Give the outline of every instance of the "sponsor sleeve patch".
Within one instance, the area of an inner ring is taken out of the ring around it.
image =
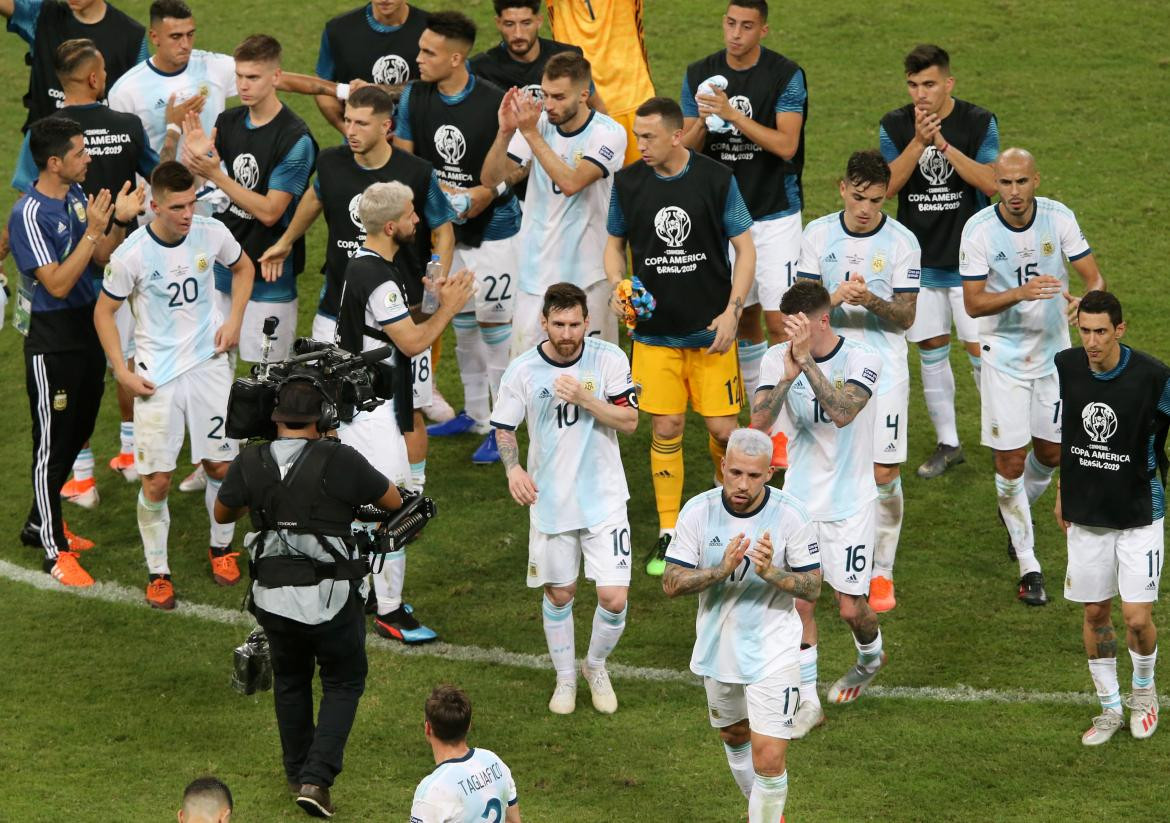
[[[868,368],[864,368],[862,371],[862,375],[864,379],[871,383],[876,383],[877,377],[876,372]]]
[[[920,276],[921,274],[920,269],[907,269],[907,280],[920,280]]]
[[[603,145],[599,147],[598,152],[605,160],[611,160],[614,158],[614,154],[613,150],[608,147]]]

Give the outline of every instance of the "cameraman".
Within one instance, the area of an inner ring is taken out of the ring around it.
[[[279,389],[272,417],[278,437],[270,444],[249,445],[230,466],[215,502],[214,515],[218,523],[232,523],[251,510],[254,531],[245,538],[251,559],[253,611],[268,637],[274,678],[274,701],[289,788],[297,794],[296,802],[312,816],[331,817],[330,786],[342,767],[343,753],[367,676],[364,612],[366,564],[353,548],[350,535],[354,509],[369,502],[390,510],[403,505],[399,491],[358,452],[318,432],[318,421],[333,414],[330,403],[311,376],[291,376]],[[317,725],[314,730],[313,677],[315,664],[320,666],[322,696]]]
[[[425,321],[416,325],[408,311],[404,273],[392,262],[402,246],[412,243],[418,219],[411,189],[401,182],[376,182],[364,190],[357,210],[367,237],[346,267],[338,314],[338,334],[341,347],[355,354],[392,344],[395,350],[387,362],[395,371],[393,400],[371,411],[358,413],[351,423],[340,426],[339,439],[361,452],[394,483],[409,485],[410,470],[402,431],[411,428],[413,415],[410,358],[426,350],[473,293],[473,276],[465,270],[438,281],[439,309]],[[432,630],[420,624],[402,598],[405,569],[405,551],[399,551],[388,557],[381,572],[373,576],[378,609],[373,628],[378,635],[410,644],[430,642],[438,637]]]

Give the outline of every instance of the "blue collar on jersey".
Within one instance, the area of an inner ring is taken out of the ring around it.
[[[813,358],[815,362],[820,363],[828,361],[835,357],[843,345],[845,338],[839,335],[838,336],[838,340],[832,351],[822,357],[815,357]]]
[[[688,172],[695,153],[693,150],[688,149],[688,157],[687,162],[681,171],[674,175],[668,176],[659,175],[656,170],[654,173],[661,181],[674,181],[680,179]]]
[[[189,62],[181,68],[173,72],[167,72],[160,69],[153,64],[152,58],[145,61],[147,67],[159,75],[165,77],[175,77],[184,73],[189,65]]]
[[[476,750],[472,746],[465,755],[457,758],[451,758],[440,763],[436,767],[452,763],[466,762],[473,756]]]
[[[844,218],[844,209],[839,214],[839,219],[842,230],[848,236],[855,238],[866,238],[875,235],[883,229],[888,216],[883,213],[878,225],[872,231],[861,233],[851,232],[846,226]]]
[[[555,127],[559,135],[563,137],[573,137],[581,133],[586,130],[592,121],[596,113],[594,110],[590,109],[590,113],[588,117],[581,127],[571,132],[563,131],[559,126]]]
[[[581,350],[575,358],[568,362],[560,363],[553,360],[543,351],[543,342],[547,342],[547,338],[546,341],[542,341],[537,347],[538,355],[550,365],[556,368],[568,368],[578,363],[583,355],[585,345],[583,340]]]
[[[184,236],[177,241],[173,242],[168,242],[164,241],[155,234],[150,224],[147,224],[145,229],[154,242],[163,247],[168,248],[176,248],[182,245],[188,237]]]
[[[993,207],[996,216],[1004,227],[1013,232],[1018,233],[1026,232],[1031,229],[1036,219],[1038,212],[1038,203],[1034,199],[1033,206],[1033,213],[1025,226],[1017,228],[1009,224],[1002,215],[1000,209],[1002,202],[998,203]]]
[[[1113,379],[1120,375],[1123,370],[1127,367],[1132,353],[1132,349],[1122,343],[1120,360],[1114,368],[1106,372],[1094,372],[1090,369],[1093,378],[1102,381],[1108,381]]]
[[[770,497],[771,486],[765,485],[763,499],[760,504],[749,512],[740,513],[733,510],[728,504],[726,496],[721,492],[720,497],[724,508],[727,513],[734,517],[744,519],[752,517],[762,509],[767,504]]]

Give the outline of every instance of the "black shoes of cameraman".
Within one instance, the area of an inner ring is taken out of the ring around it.
[[[302,784],[299,789],[295,802],[310,816],[316,818],[331,818],[334,813],[334,809],[328,788],[312,784]]]

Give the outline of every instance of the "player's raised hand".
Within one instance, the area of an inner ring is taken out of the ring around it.
[[[131,181],[125,181],[115,200],[114,211],[114,217],[121,222],[126,222],[134,219],[144,211],[145,195],[145,184],[141,183],[131,192]]]
[[[97,195],[88,197],[86,216],[88,228],[100,231],[104,231],[110,220],[114,207],[113,200],[108,189],[102,188]]]
[[[1061,281],[1056,277],[1049,275],[1039,275],[1028,280],[1022,285],[1016,288],[1022,300],[1026,301],[1051,299],[1061,294],[1063,290]]]
[[[514,86],[506,91],[498,110],[498,124],[501,132],[510,133],[515,132],[519,127],[514,102],[519,90]]]
[[[729,122],[737,114],[737,110],[732,106],[724,89],[714,86],[710,94],[702,94],[696,95],[696,101],[700,115],[704,117],[714,114]]]
[[[513,98],[513,106],[518,128],[522,132],[529,131],[535,129],[543,108],[542,104],[527,90],[518,92]]]
[[[790,350],[794,359],[798,364],[810,357],[811,325],[805,313],[801,312],[794,315],[786,315],[784,319],[785,329],[790,339]]]
[[[555,394],[560,400],[579,405],[591,395],[583,389],[581,382],[571,375],[564,374],[557,377],[553,386]]]
[[[730,576],[742,562],[751,542],[742,532],[735,536],[729,541],[718,569],[723,578]]]
[[[182,103],[176,103],[177,92],[168,98],[165,114],[166,123],[183,127],[188,116],[193,114],[197,117],[204,107],[206,99],[203,95],[197,94],[189,98]]]
[[[513,498],[519,505],[526,506],[533,505],[537,499],[538,491],[531,477],[523,467],[515,465],[508,470],[507,475],[510,492]]]
[[[746,555],[754,565],[757,574],[762,578],[771,566],[774,552],[769,531],[765,531],[747,551]]]
[[[1069,324],[1075,326],[1077,322],[1077,316],[1082,298],[1074,296],[1068,291],[1064,290],[1062,295],[1066,301],[1066,316]]]
[[[474,293],[475,287],[474,274],[465,268],[444,278],[440,278],[437,284],[437,292],[441,308],[454,308],[457,312]]]
[[[941,136],[941,125],[936,114],[928,114],[922,110],[915,108],[915,138],[925,146],[935,145],[936,139]]]
[[[784,373],[783,380],[791,382],[801,375],[801,371],[800,365],[793,353],[791,342],[784,350]]]
[[[840,302],[850,305],[860,305],[868,291],[866,283],[863,276],[855,272],[850,272],[847,278],[834,292],[834,300],[840,295]]]
[[[260,264],[262,277],[268,282],[274,282],[283,271],[285,261],[291,252],[291,245],[279,240],[265,251],[258,260]]]

